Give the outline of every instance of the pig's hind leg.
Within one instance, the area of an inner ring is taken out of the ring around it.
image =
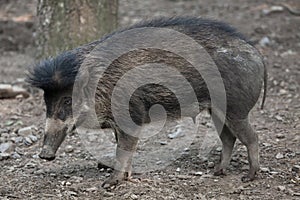
[[[256,133],[253,129],[249,122],[248,116],[246,119],[240,120],[228,120],[228,124],[230,129],[246,147],[247,148],[249,165],[250,165],[249,171],[247,176],[242,177],[242,181],[246,182],[254,179],[257,171],[259,170],[259,152],[258,141],[258,137]]]
[[[224,124],[223,128],[219,136],[222,142],[222,151],[220,160],[220,164],[217,166],[215,170],[214,175],[218,176],[221,175],[225,175],[225,171],[230,162],[231,157],[236,138],[232,133],[228,127]],[[220,119],[216,117],[213,117],[213,121],[216,127],[223,125],[220,123],[222,123]]]

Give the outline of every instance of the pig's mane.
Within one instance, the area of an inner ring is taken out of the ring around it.
[[[67,51],[60,54],[56,57],[51,57],[40,62],[36,64],[33,68],[29,70],[27,77],[27,82],[33,86],[45,90],[55,90],[64,89],[73,85],[79,68],[81,63],[74,51]]]
[[[86,54],[87,54],[98,44],[102,42],[116,34],[132,29],[136,28],[151,27],[164,27],[168,28],[174,26],[188,26],[190,32],[198,31],[200,26],[200,29],[206,30],[208,28],[214,29],[216,34],[226,34],[230,36],[237,37],[241,39],[246,41],[251,44],[245,37],[234,28],[229,25],[225,23],[209,19],[205,19],[197,17],[185,16],[181,17],[173,17],[169,18],[163,17],[142,21],[138,23],[128,27],[111,33],[89,44],[82,46],[70,51],[66,51],[60,54],[56,57],[51,57],[40,62],[35,65],[29,72],[27,78],[27,82],[36,87],[40,88],[44,90],[53,90],[64,89],[73,85],[80,66]]]

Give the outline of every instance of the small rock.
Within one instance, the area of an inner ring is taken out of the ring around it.
[[[181,170],[182,169],[178,168],[177,167],[176,172],[180,172]]]
[[[259,41],[259,45],[263,47],[264,47],[270,44],[270,39],[268,37],[264,37]]]
[[[216,151],[221,152],[222,151],[222,147],[218,147],[217,146]]]
[[[280,54],[281,57],[285,57],[291,55],[296,55],[297,53],[291,50],[288,50]]]
[[[208,162],[207,167],[209,168],[213,168],[215,166],[214,162]]]
[[[73,146],[69,145],[68,144],[65,148],[65,152],[68,153],[72,153],[74,150]]]
[[[279,12],[283,12],[284,11],[284,7],[283,6],[279,6],[275,5],[277,6],[271,6],[270,8],[264,9],[262,11],[263,14],[268,15],[272,13]]]
[[[94,192],[98,190],[98,188],[96,187],[90,187],[92,188],[87,188],[86,191],[89,192]]]
[[[171,139],[175,139],[176,138],[185,136],[185,135],[180,126],[178,126],[175,128],[175,132],[167,134],[169,135],[167,136]]]
[[[281,68],[281,65],[278,63],[274,63],[273,67],[276,68]]]
[[[204,156],[198,156],[200,161],[203,162],[203,163],[208,161],[208,158]]]
[[[186,152],[190,151],[190,149],[188,148],[184,148],[185,153]]]
[[[202,178],[213,178],[216,177],[211,174],[205,174],[200,177]]]
[[[186,175],[177,175],[176,177],[179,179],[183,179],[184,180],[185,179],[189,179],[193,177]]]
[[[9,138],[11,136],[7,133],[3,133],[2,132],[1,137],[5,138]]]
[[[65,184],[66,186],[70,186],[73,185],[69,182],[66,182]]]
[[[199,171],[198,171],[193,174],[196,176],[202,176],[203,174],[203,172]]]
[[[275,157],[277,158],[275,159],[280,159],[284,158],[284,155],[281,153],[277,153]]]
[[[68,194],[72,196],[77,196],[78,195],[77,192],[72,191],[68,191]]]
[[[28,137],[25,137],[24,140],[24,144],[28,146],[32,145],[33,144],[32,140]]]
[[[26,137],[32,134],[32,128],[30,125],[29,127],[25,127],[18,130],[18,135],[25,137]]]
[[[292,171],[297,172],[295,173],[299,173],[300,169],[300,165],[295,165],[292,167]]]
[[[274,116],[276,120],[281,121],[283,121],[283,119],[280,115],[276,115]]]
[[[23,142],[24,138],[22,137],[15,137],[14,140],[14,142],[19,144]]]
[[[284,89],[280,89],[279,92],[280,95],[283,95],[288,93],[288,91]]]
[[[39,155],[38,154],[34,154],[33,156],[32,154],[32,158],[37,159],[39,159]]]
[[[285,191],[286,190],[286,186],[279,186],[276,188],[280,191]]]
[[[29,135],[28,137],[30,138],[32,142],[35,142],[39,139],[37,137],[33,135]]]
[[[158,161],[157,160],[156,165],[158,165],[162,164],[162,161]]]
[[[10,142],[6,142],[8,143],[4,143],[0,144],[0,152],[2,153],[7,152],[12,149],[12,143]]]
[[[15,151],[12,155],[12,158],[15,159],[20,159],[21,157],[21,155],[16,152]]]
[[[165,141],[161,141],[160,144],[163,145],[167,145],[167,142]]]
[[[270,174],[274,175],[278,175],[280,173],[276,171],[271,171]]]
[[[25,167],[29,169],[30,168],[34,168],[38,165],[37,164],[33,162],[29,162],[27,163],[26,163]]]
[[[285,138],[285,135],[280,133],[281,134],[277,134],[276,137],[276,138],[281,139]]]
[[[9,153],[0,153],[0,162],[1,160],[5,160],[9,158],[10,158],[11,154]]]
[[[213,126],[213,124],[209,122],[206,122],[205,125],[207,128],[212,128]]]
[[[103,195],[105,197],[110,197],[114,196],[114,193],[106,191],[105,191]]]
[[[271,147],[272,145],[269,143],[263,143],[262,142],[263,146],[267,147]]]
[[[266,172],[265,173],[270,171],[269,168],[265,167],[261,167],[260,169],[262,172]]]
[[[136,200],[138,199],[138,196],[134,194],[131,194],[130,197],[131,199]]]

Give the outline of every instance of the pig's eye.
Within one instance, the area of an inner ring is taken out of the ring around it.
[[[65,98],[64,103],[66,105],[71,105],[72,103],[72,102],[71,98]]]

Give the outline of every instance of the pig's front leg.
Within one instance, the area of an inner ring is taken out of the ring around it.
[[[121,130],[117,129],[115,133],[116,135],[117,140],[116,159],[114,167],[114,171],[108,179],[103,182],[102,187],[107,188],[109,188],[116,185],[121,182],[125,180],[129,180],[131,175],[132,161],[133,155],[135,152],[137,146],[138,140],[138,138],[132,136],[125,133]]]

